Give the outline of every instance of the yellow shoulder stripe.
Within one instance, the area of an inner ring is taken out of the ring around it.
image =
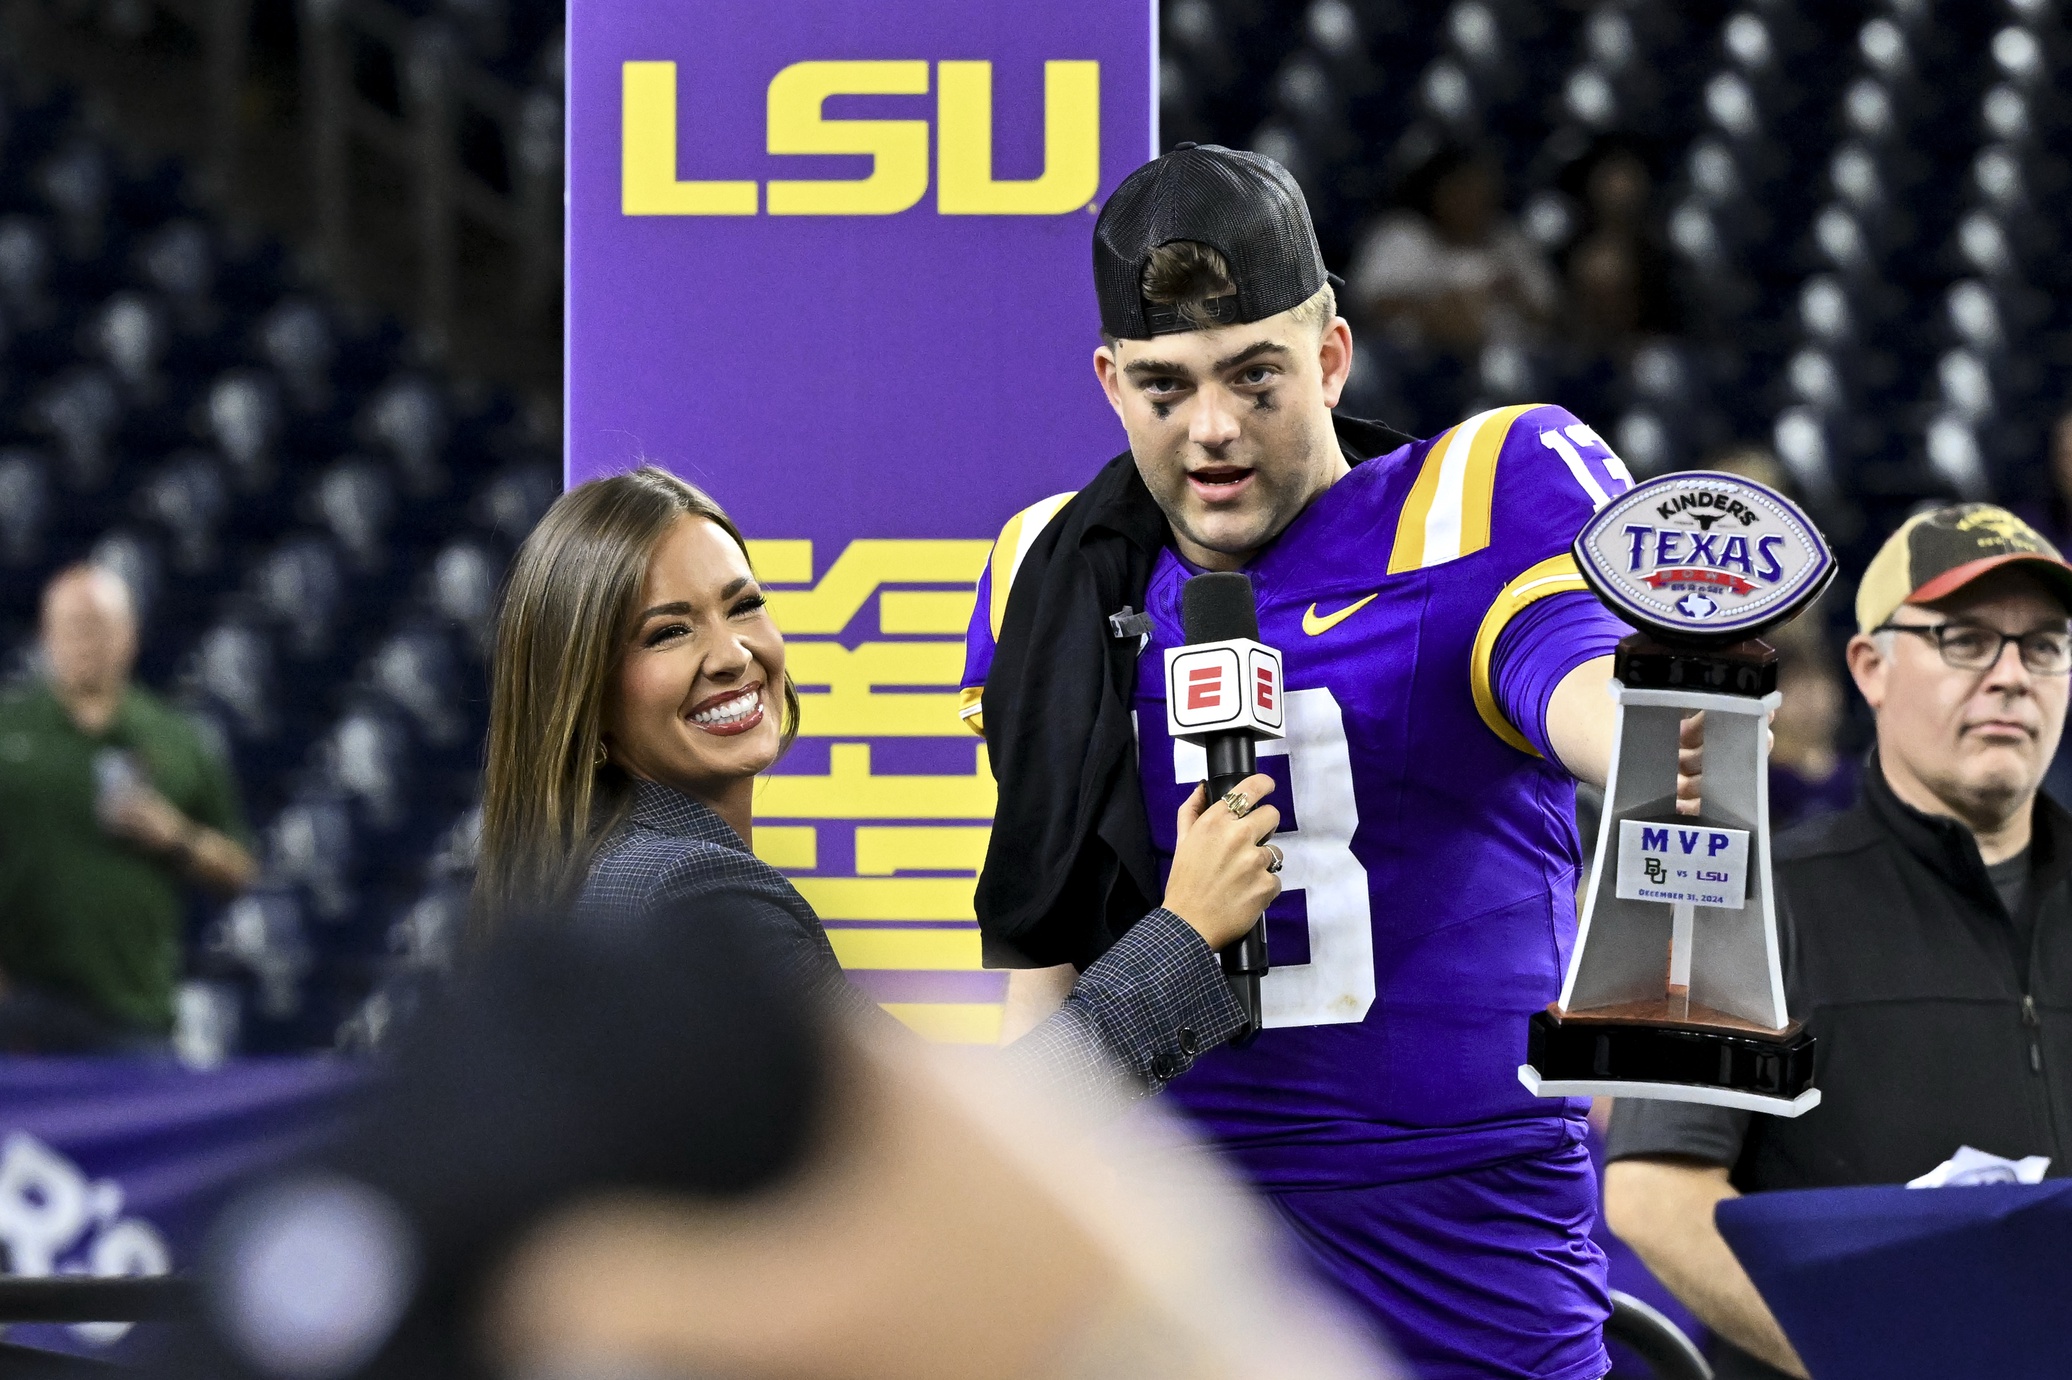
[[[1034,541],[1060,509],[1076,495],[1073,491],[1050,496],[1018,512],[1005,524],[994,546],[989,565],[990,594],[988,609],[988,626],[996,644],[1001,632],[1013,580]],[[966,687],[960,693],[959,719],[975,733],[983,737],[982,687]]]
[[[1076,493],[1066,492],[1048,497],[1016,513],[1003,528],[995,545],[991,563],[989,615],[990,630],[996,640],[1000,636],[1013,579],[1035,539],[1054,516]]]
[[[1393,574],[1434,566],[1482,550],[1489,545],[1495,473],[1499,456],[1512,424],[1523,414],[1543,404],[1531,403],[1489,410],[1467,419],[1433,443],[1400,513],[1388,570]]]
[[[1503,742],[1536,757],[1541,755],[1521,733],[1506,720],[1498,704],[1490,678],[1490,662],[1500,635],[1511,619],[1537,600],[1559,593],[1588,589],[1571,556],[1566,553],[1537,563],[1506,585],[1489,607],[1478,629],[1471,655],[1470,677],[1473,700],[1480,718]]]
[[[1397,530],[1388,568],[1391,574],[1418,569],[1423,563],[1424,529],[1438,486],[1443,456],[1450,448],[1460,430],[1458,426],[1442,434],[1432,445],[1399,514]]]

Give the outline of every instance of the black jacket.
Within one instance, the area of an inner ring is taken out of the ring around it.
[[[983,699],[983,725],[998,790],[996,818],[974,901],[990,967],[1072,963],[1083,971],[1158,901],[1158,870],[1137,780],[1131,714],[1139,649],[1137,636],[1113,636],[1108,618],[1126,607],[1142,610],[1155,561],[1170,537],[1167,522],[1125,450],[1055,515],[1033,542],[1014,579]],[[1381,423],[1333,416],[1340,447],[1355,464],[1412,440]]]
[[[1786,834],[1776,845],[1777,892],[1784,914],[1789,1007],[1819,1038],[1815,1074],[1823,1105],[1797,1119],[1754,1117],[1731,1178],[1742,1191],[1902,1182],[1932,1169],[1964,1143],[2006,1157],[2049,1155],[2053,1174],[2072,1172],[2072,814],[2042,793],[2036,797],[2027,906],[2034,911],[2033,937],[2025,952],[1968,829],[1954,820],[1922,814],[1894,796],[1873,757],[1855,807]]]

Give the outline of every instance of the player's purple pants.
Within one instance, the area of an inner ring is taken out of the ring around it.
[[[1597,1185],[1586,1147],[1577,1147],[1440,1177],[1359,1188],[1276,1192],[1269,1195],[1315,1270],[1337,1286],[1382,1327],[1421,1380],[1596,1380],[1610,1369],[1600,1330],[1609,1313],[1605,1258],[1589,1237],[1597,1209]]]

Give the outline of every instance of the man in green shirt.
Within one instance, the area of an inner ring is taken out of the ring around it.
[[[172,1026],[186,884],[229,897],[246,887],[256,872],[228,771],[187,718],[129,681],[138,643],[136,620],[127,586],[107,569],[82,565],[58,573],[44,592],[40,630],[48,680],[0,698],[0,1052],[89,1052],[146,1047],[163,1041]]]

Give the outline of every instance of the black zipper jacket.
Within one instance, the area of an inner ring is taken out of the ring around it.
[[[2072,814],[2040,792],[2034,803],[2027,946],[1993,886],[1971,832],[1957,821],[1917,812],[1891,792],[1874,754],[1853,808],[1784,834],[1775,847],[1777,891],[1783,920],[1789,1009],[1817,1035],[1816,1083],[1823,1091],[1822,1106],[1795,1120],[1755,1116],[1732,1177],[1743,1191],[1902,1182],[1932,1169],[1965,1143],[2010,1158],[2047,1154],[2053,1175],[2072,1173]]]

